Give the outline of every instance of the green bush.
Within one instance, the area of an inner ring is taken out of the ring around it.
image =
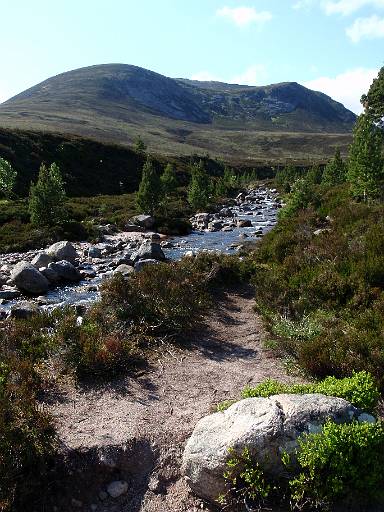
[[[319,382],[308,384],[285,384],[275,380],[269,379],[252,388],[248,387],[243,390],[241,398],[260,397],[267,397],[278,394],[287,393],[320,393],[329,396],[333,396],[343,398],[357,407],[370,412],[374,411],[377,406],[380,396],[378,389],[371,375],[364,371],[355,373],[350,377],[340,379],[330,376]]]
[[[291,501],[295,507],[301,510],[304,508],[328,510],[333,504],[342,502],[349,511],[358,502],[366,507],[380,501],[384,498],[384,425],[381,421],[374,424],[365,423],[337,424],[329,421],[324,425],[321,433],[303,435],[299,440],[299,447],[295,455],[298,466],[298,474],[291,478],[289,483],[291,490]]]
[[[265,504],[266,500],[270,497],[272,491],[275,490],[271,484],[266,479],[262,468],[259,463],[253,459],[248,449],[246,447],[240,455],[236,455],[232,450],[229,451],[230,457],[226,463],[227,469],[224,474],[228,491],[225,495],[219,496],[217,500],[220,504],[226,507],[237,505],[243,505],[245,501],[248,506],[257,507],[258,509]]]
[[[252,456],[247,448],[238,456],[230,449],[224,477],[226,482],[227,492],[218,498],[218,502],[227,508],[246,504],[251,510],[270,509],[275,505],[287,508],[289,502],[293,510],[318,510],[329,511],[342,506],[342,510],[370,510],[375,505],[382,505],[384,497],[384,424],[379,422],[373,424],[353,422],[349,424],[337,424],[329,420],[324,424],[320,433],[312,434],[304,434],[298,438],[298,448],[292,453],[282,452],[281,459],[286,471],[279,476],[271,474],[266,467]]]
[[[29,321],[6,321],[0,332],[0,511],[7,511],[31,509],[34,502],[42,491],[44,482],[50,469],[51,459],[55,452],[56,442],[54,429],[50,418],[39,406],[37,396],[41,389],[42,377],[39,372],[39,365],[52,349],[51,341],[47,330],[52,325],[47,315],[38,315]]]

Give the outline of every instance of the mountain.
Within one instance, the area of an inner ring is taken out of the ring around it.
[[[166,154],[207,153],[236,161],[278,161],[287,159],[302,160],[311,155],[317,159],[327,158],[337,144],[343,148],[349,143],[351,128],[357,116],[324,94],[310,90],[294,82],[255,87],[214,82],[201,82],[184,79],[172,79],[139,67],[120,64],[108,64],[82,68],[55,76],[21,93],[0,105],[0,127],[67,133],[128,145],[140,134],[151,151]]]

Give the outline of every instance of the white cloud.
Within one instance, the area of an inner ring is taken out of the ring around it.
[[[238,7],[236,8],[224,7],[217,10],[215,15],[228,19],[240,27],[243,27],[252,23],[262,24],[272,19],[272,14],[268,11],[256,11],[256,9],[252,7]]]
[[[363,109],[360,103],[361,95],[367,92],[374,78],[376,78],[378,73],[378,69],[357,68],[352,70],[347,71],[334,77],[320,77],[311,81],[303,82],[303,85],[313,90],[320,91],[330,96],[337,101],[341,102],[347,108],[358,114],[362,112]]]
[[[351,40],[355,43],[359,42],[362,39],[369,39],[380,38],[384,37],[384,18],[380,18],[376,15],[366,18],[358,18],[351,26],[346,29],[346,33]]]
[[[364,7],[369,6],[377,8],[384,8],[384,0],[339,0],[335,1],[328,0],[322,2],[322,6],[327,14],[341,14],[345,16],[353,13]]]
[[[229,83],[245,85],[259,85],[263,83],[267,78],[268,74],[264,65],[262,64],[256,64],[258,65],[253,65],[249,67],[242,73],[230,79]]]

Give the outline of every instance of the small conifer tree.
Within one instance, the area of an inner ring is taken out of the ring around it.
[[[0,194],[7,199],[11,197],[15,184],[17,173],[13,168],[11,164],[6,160],[0,157]]]
[[[152,159],[148,156],[143,168],[141,181],[137,195],[137,204],[142,213],[153,215],[158,207],[161,199],[161,184],[160,179],[153,165]]]
[[[351,186],[351,191],[354,197],[365,201],[376,198],[383,194],[384,171],[382,154],[383,134],[380,129],[368,114],[361,114],[358,119],[355,126],[353,142],[350,149],[347,175],[347,179]]]
[[[341,156],[340,149],[337,147],[334,157],[329,161],[324,170],[322,181],[324,184],[333,186],[338,185],[342,183],[346,180],[346,166]]]
[[[62,223],[65,217],[65,208],[64,208],[66,196],[63,179],[59,168],[56,163],[52,163],[48,168],[44,163],[40,167],[38,178],[36,184],[31,184],[29,199],[29,209],[32,225],[52,226]]]
[[[191,171],[191,180],[188,191],[188,200],[191,206],[196,210],[200,210],[205,208],[209,204],[210,182],[209,177],[206,172],[202,161],[200,161],[199,164],[193,164]]]

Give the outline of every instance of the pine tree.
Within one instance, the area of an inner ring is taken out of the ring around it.
[[[147,150],[147,147],[143,140],[142,140],[140,136],[138,136],[135,140],[134,145],[134,149],[136,153],[143,155],[145,155]]]
[[[338,185],[346,181],[346,166],[341,156],[340,149],[337,147],[334,157],[329,161],[324,170],[322,179],[322,183],[332,186]]]
[[[373,81],[370,87],[368,94],[362,96],[361,101],[365,109],[365,111],[373,120],[376,123],[382,128],[384,128],[384,65],[380,70],[377,77]]]
[[[57,164],[53,163],[47,168],[43,163],[40,167],[38,178],[36,184],[32,184],[30,189],[29,204],[29,209],[32,225],[53,226],[61,223],[65,217],[65,211],[64,207],[66,196],[64,188],[64,184],[60,170]]]
[[[168,163],[163,173],[160,177],[163,196],[167,201],[171,195],[177,190],[178,183],[174,167],[171,163]]]
[[[15,184],[17,173],[13,168],[11,164],[6,160],[0,157],[0,193],[3,197],[7,198],[11,198]]]
[[[382,154],[383,133],[376,125],[370,116],[366,114],[361,114],[358,119],[354,129],[354,137],[350,150],[347,175],[347,179],[351,186],[351,191],[354,197],[366,201],[370,199],[376,198],[382,194],[383,190],[384,172]]]
[[[153,216],[161,200],[161,184],[160,179],[153,165],[151,158],[148,156],[143,168],[141,181],[137,195],[137,204],[142,213],[149,214]]]
[[[195,210],[199,210],[203,209],[207,206],[209,202],[210,182],[209,178],[204,168],[203,162],[201,160],[199,164],[195,164],[192,166],[191,173],[192,176],[188,191],[188,200],[190,204]]]
[[[173,195],[177,189],[178,183],[174,167],[171,163],[168,163],[163,173],[160,178],[161,186],[161,204],[166,214],[169,202]]]

